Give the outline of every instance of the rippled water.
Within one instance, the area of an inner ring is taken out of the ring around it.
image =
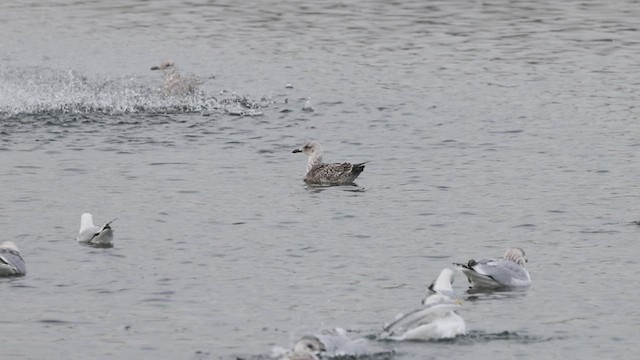
[[[21,2],[0,4],[0,180],[0,240],[14,240],[28,263],[27,277],[0,281],[3,297],[1,349],[6,358],[268,358],[273,345],[290,346],[299,330],[341,326],[355,336],[372,336],[397,315],[419,306],[424,289],[444,266],[474,257],[500,256],[507,246],[521,246],[527,253],[533,286],[526,292],[467,294],[461,273],[454,285],[465,301],[460,312],[471,334],[446,342],[373,343],[394,352],[395,359],[637,358],[640,354],[634,333],[640,323],[637,258],[639,179],[638,97],[640,86],[639,4],[629,1],[557,2],[535,1],[404,1],[398,2],[264,1],[252,6],[231,1],[212,4],[172,2]],[[324,143],[326,161],[369,161],[355,188],[307,189],[302,181],[307,159],[290,152],[310,138]],[[169,59],[201,81],[198,93],[183,96],[165,96],[159,75],[149,67]],[[116,217],[114,248],[96,249],[76,244],[80,214],[89,210],[98,224]],[[315,111],[301,110],[308,100]]]

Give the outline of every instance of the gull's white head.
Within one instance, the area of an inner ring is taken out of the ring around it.
[[[322,154],[322,147],[319,142],[315,141],[308,141],[301,147],[297,149],[293,150],[293,153],[297,153],[301,152],[310,157],[318,156]]]
[[[301,147],[297,149],[293,150],[293,153],[299,153],[301,152],[308,156],[308,160],[307,173],[314,167],[312,166],[318,165],[322,163],[322,153],[323,149],[319,142],[315,141],[308,141]]]
[[[294,346],[294,352],[310,353],[316,355],[321,352],[326,351],[324,344],[315,336],[309,336],[307,335],[298,340]]]
[[[517,263],[520,265],[524,266],[527,261],[524,251],[520,248],[510,248],[505,251],[505,253],[503,257],[505,260],[509,260]]]
[[[15,243],[14,243],[11,241],[6,241],[1,244],[0,243],[0,248],[4,248],[13,250],[17,252],[19,252],[19,250]]]

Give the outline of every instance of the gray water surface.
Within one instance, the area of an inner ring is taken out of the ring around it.
[[[454,286],[464,303],[460,311],[471,334],[445,342],[372,343],[394,352],[393,359],[547,359],[638,358],[637,330],[640,325],[638,246],[640,212],[638,98],[640,94],[640,7],[632,1],[551,2],[547,1],[408,1],[397,2],[263,1],[252,5],[235,2],[161,2],[23,1],[0,4],[0,217],[0,241],[13,240],[23,252],[29,274],[23,278],[2,280],[1,358],[46,359],[199,359],[268,358],[273,346],[291,346],[300,329],[347,328],[354,337],[374,335],[398,314],[418,307],[425,289],[443,267],[472,258],[500,256],[508,246],[525,249],[533,284],[526,292],[466,293],[466,280],[457,272]],[[354,187],[307,188],[302,181],[307,159],[290,152],[311,138],[323,143],[326,162],[369,162]],[[166,98],[161,91],[161,76],[148,68],[166,60],[174,60],[181,70],[202,80],[198,94]],[[114,248],[96,249],[75,242],[82,212],[91,212],[97,224],[116,218]],[[309,100],[315,111],[301,110]]]

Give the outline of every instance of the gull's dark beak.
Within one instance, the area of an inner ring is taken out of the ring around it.
[[[158,66],[154,66],[149,69],[151,70],[159,70],[159,67]]]
[[[293,153],[299,153],[303,151],[300,149],[296,149],[291,152]]]

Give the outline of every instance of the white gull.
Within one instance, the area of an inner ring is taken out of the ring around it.
[[[113,231],[110,224],[117,219],[114,219],[100,227],[94,225],[92,215],[89,213],[84,213],[81,217],[81,221],[79,233],[77,240],[78,242],[88,244],[102,246],[110,246],[113,240]]]
[[[493,259],[469,260],[467,264],[454,263],[467,277],[472,286],[478,288],[524,287],[530,286],[531,282],[530,275],[524,266],[527,261],[523,250],[519,248],[508,248],[502,259]]]
[[[364,169],[366,162],[354,164],[348,163],[334,163],[328,164],[322,162],[322,157],[323,147],[316,141],[308,141],[300,148],[293,150],[293,153],[303,153],[308,156],[307,170],[304,179],[305,183],[312,185],[321,185],[325,186],[336,185],[351,185]]]
[[[4,241],[0,246],[0,276],[4,277],[9,276],[22,276],[26,275],[26,266],[24,261],[20,254],[19,250],[14,242],[8,241]]]

